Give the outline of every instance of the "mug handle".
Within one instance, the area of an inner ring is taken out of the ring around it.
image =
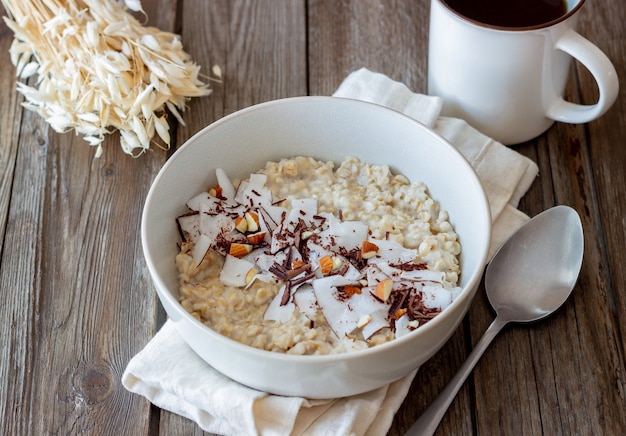
[[[603,115],[612,105],[618,96],[619,84],[615,68],[606,55],[596,46],[576,32],[570,29],[559,38],[556,43],[556,48],[566,52],[588,69],[597,83],[599,91],[599,99],[597,103],[592,105],[583,105],[571,103],[559,98],[551,105],[547,112],[547,116],[557,121],[574,124],[589,122]]]

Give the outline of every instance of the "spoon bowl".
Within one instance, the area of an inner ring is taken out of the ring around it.
[[[485,285],[487,296],[497,315],[457,373],[436,399],[408,431],[406,435],[432,435],[435,431],[452,401],[490,343],[504,326],[510,322],[531,322],[544,318],[558,309],[569,297],[578,277],[582,263],[584,247],[584,239],[581,221],[576,211],[566,206],[556,206],[537,215],[516,232],[497,252],[487,268],[485,278]]]
[[[536,216],[518,231],[501,247],[487,267],[485,279],[485,287],[489,301],[500,318],[513,322],[529,322],[538,320],[552,313],[564,303],[572,291],[582,264],[583,252],[583,233],[580,219],[574,210],[566,206],[556,206]]]

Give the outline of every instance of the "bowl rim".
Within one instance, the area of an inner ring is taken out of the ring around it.
[[[469,169],[481,200],[480,208],[487,219],[485,224],[487,236],[483,242],[481,258],[459,295],[442,313],[464,303],[467,298],[473,298],[487,262],[492,230],[492,221],[488,198],[481,182],[475,170],[463,154],[438,132],[419,121],[397,110],[375,103],[349,98],[326,96],[302,96],[282,98],[252,105],[229,114],[209,124],[187,139],[167,160],[158,173],[151,185],[145,201],[141,221],[141,240],[144,257],[159,298],[166,300],[186,322],[190,322],[216,340],[226,345],[252,357],[298,363],[306,362],[317,363],[347,361],[360,358],[366,355],[372,355],[385,352],[390,348],[401,347],[418,335],[424,335],[445,321],[445,317],[438,316],[409,334],[369,348],[325,355],[295,355],[264,350],[240,343],[215,331],[195,318],[181,305],[168,288],[157,269],[155,262],[150,255],[148,244],[148,232],[146,224],[151,203],[158,185],[174,162],[208,132],[234,120],[243,117],[252,112],[261,111],[276,106],[298,104],[305,102],[368,106],[375,110],[380,110],[401,118],[423,130],[436,139],[442,146],[449,149],[462,160]],[[173,320],[174,324],[178,324],[181,320]],[[168,314],[168,321],[173,318]]]

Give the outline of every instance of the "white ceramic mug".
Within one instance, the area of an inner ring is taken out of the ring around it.
[[[584,123],[598,118],[608,110],[617,97],[619,86],[615,68],[603,52],[574,30],[584,0],[567,0],[567,13],[558,19],[543,25],[524,28],[506,28],[487,25],[469,19],[452,10],[443,0],[431,0],[429,53],[428,93],[444,98],[443,115],[461,118],[485,134],[507,145],[516,144],[532,139],[544,132],[556,121],[568,123]],[[599,90],[599,101],[592,105],[580,105],[565,101],[562,97],[567,81],[571,58],[584,65],[596,80]]]

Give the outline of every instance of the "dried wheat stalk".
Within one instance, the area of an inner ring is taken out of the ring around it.
[[[116,129],[120,131],[121,148],[128,154],[138,156],[148,150],[156,134],[168,148],[170,143],[169,126],[166,119],[167,110],[184,124],[180,112],[184,110],[189,98],[210,95],[211,89],[199,77],[200,68],[183,49],[180,39],[176,35],[142,25],[127,11],[143,12],[140,0],[16,0],[1,0],[9,16],[4,18],[15,37],[10,50],[11,60],[16,68],[16,73],[22,80],[37,75],[34,87],[18,81],[17,90],[26,97],[23,106],[38,113],[59,133],[74,129],[91,145],[97,147],[95,156],[101,156],[104,136]],[[219,69],[214,67],[213,74],[220,74]]]

